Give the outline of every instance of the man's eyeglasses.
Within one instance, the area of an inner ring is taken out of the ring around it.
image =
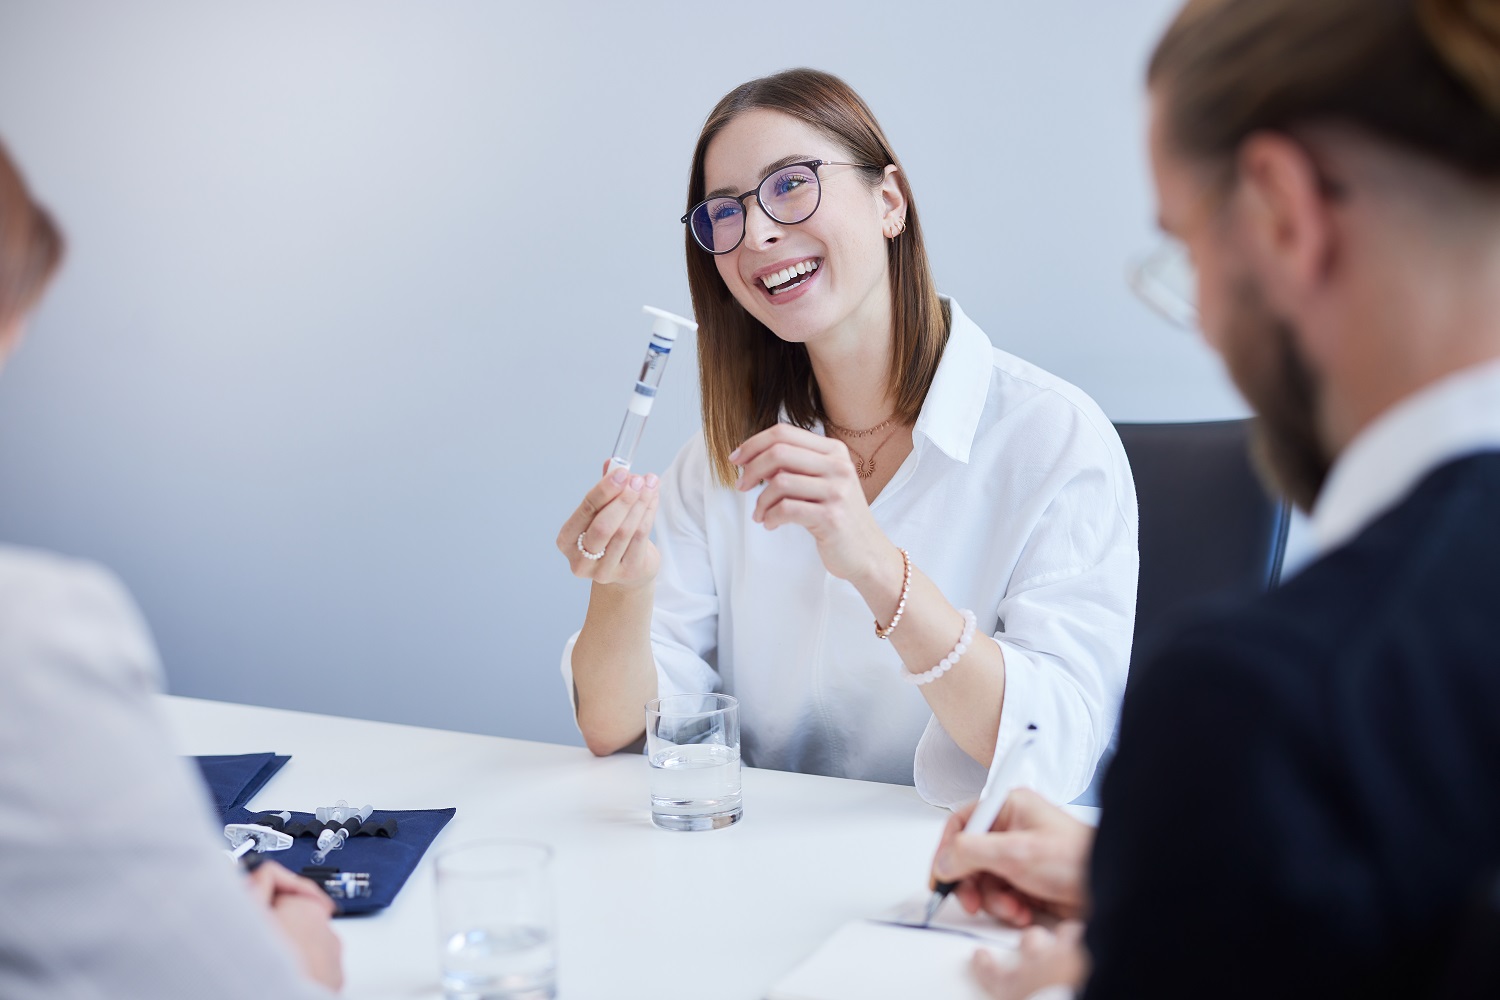
[[[1168,238],[1161,247],[1134,265],[1128,273],[1128,280],[1132,289],[1142,301],[1171,322],[1189,330],[1199,330],[1199,316],[1196,299],[1197,291],[1196,275],[1186,247],[1176,239]]]
[[[695,206],[679,221],[688,225],[698,246],[711,254],[720,255],[734,250],[744,239],[747,211],[743,201],[753,194],[766,215],[777,223],[791,225],[806,221],[818,208],[822,196],[818,172],[821,166],[842,165],[876,169],[865,164],[815,159],[790,164],[773,171],[754,189],[733,197],[727,196],[708,198]]]
[[[1129,284],[1139,297],[1154,310],[1173,323],[1189,330],[1201,330],[1197,299],[1197,276],[1186,247],[1178,238],[1168,236],[1158,249],[1134,265],[1128,273]],[[1289,136],[1301,144],[1314,170],[1320,194],[1333,203],[1345,202],[1352,196],[1348,183],[1331,175],[1322,164],[1316,148],[1293,136]],[[1228,193],[1208,191],[1201,200],[1211,210],[1210,202],[1221,202]]]

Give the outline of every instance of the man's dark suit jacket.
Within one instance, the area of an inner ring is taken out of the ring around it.
[[[1500,869],[1500,452],[1453,461],[1428,475],[1400,505],[1276,590],[1252,602],[1201,617],[1150,656],[1125,701],[1117,755],[1106,778],[1091,874],[1093,909],[1087,939],[1095,963],[1086,998],[1360,997],[1429,995],[1477,890]]]

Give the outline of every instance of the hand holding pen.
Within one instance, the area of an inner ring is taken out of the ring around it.
[[[1022,737],[995,764],[980,800],[955,812],[946,825],[935,856],[931,881],[934,892],[923,923],[929,923],[945,896],[956,890],[966,911],[972,914],[983,908],[1001,920],[1021,926],[1029,924],[1038,909],[1066,917],[1078,915],[1085,906],[1087,862],[1094,831],[1021,784],[1028,758],[1044,734],[1031,722]]]
[[[1009,793],[989,832],[969,832],[964,827],[978,803],[960,809],[949,818],[933,862],[933,883],[956,882],[955,892],[965,910],[972,914],[982,909],[1003,922],[1022,927],[1030,925],[1039,912],[1066,918],[1081,916],[1087,908],[1087,864],[1094,833],[1093,828],[1074,818],[1030,789],[1020,787]]]

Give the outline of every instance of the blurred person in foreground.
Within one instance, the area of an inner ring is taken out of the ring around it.
[[[331,928],[332,903],[317,886],[271,862],[246,878],[223,855],[205,791],[190,765],[173,751],[157,704],[162,672],[145,624],[120,582],[99,567],[44,553],[0,545],[0,901],[0,996],[10,1000],[120,998],[325,998],[342,986],[341,945]],[[5,149],[0,145],[0,365],[21,339],[23,324],[61,261],[63,239],[46,211],[35,203]]]
[[[1124,705],[1118,753],[1105,780],[1098,834],[1028,791],[1014,793],[990,834],[962,836],[955,814],[933,863],[936,878],[965,877],[959,898],[1016,924],[1063,917],[1059,928],[1029,930],[1014,964],[976,954],[974,970],[993,996],[1179,997],[1416,996],[1455,986],[1457,950],[1473,903],[1500,869],[1500,195],[1500,2],[1486,0],[1190,0],[1169,28],[1150,62],[1150,150],[1161,225],[1195,270],[1197,323],[1259,416],[1257,454],[1279,488],[1309,514],[1319,558],[1272,594],[1206,612],[1147,657]],[[1163,293],[1155,263],[1137,281],[1149,298]]]

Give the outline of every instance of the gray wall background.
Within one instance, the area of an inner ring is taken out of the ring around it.
[[[6,0],[0,8],[0,132],[70,236],[70,260],[0,385],[0,538],[100,560],[124,577],[152,622],[175,693],[539,739],[577,742],[556,669],[561,643],[582,619],[587,586],[569,576],[552,540],[607,456],[647,334],[642,303],[688,311],[680,225],[690,152],[703,118],[719,96],[745,78],[810,64],[845,76],[872,105],[906,164],[941,283],[999,344],[1083,386],[1115,420],[1237,417],[1244,410],[1207,349],[1136,304],[1123,281],[1126,262],[1155,243],[1143,145],[1143,60],[1176,0],[1059,0],[950,4],[876,0],[754,7],[715,3],[273,2]],[[690,347],[674,356],[636,468],[661,470],[697,425],[696,358]]]

